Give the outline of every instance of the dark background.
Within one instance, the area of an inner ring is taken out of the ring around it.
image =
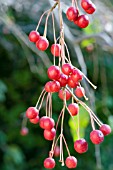
[[[50,48],[48,48],[46,52],[40,52],[36,49],[34,44],[30,43],[28,39],[28,35],[31,30],[35,29],[40,16],[46,10],[55,3],[51,0],[50,1],[34,0],[16,0],[18,1],[10,0],[6,0],[3,2],[0,1],[0,170],[35,170],[39,169],[44,170],[43,165],[43,160],[48,156],[48,152],[51,147],[51,142],[47,141],[43,138],[43,132],[38,125],[33,125],[28,122],[27,126],[29,129],[28,135],[24,136],[20,135],[21,124],[24,113],[29,106],[35,106],[37,100],[44,85],[48,80],[46,73],[47,69],[53,61],[53,57],[50,52]],[[113,106],[113,6],[112,1],[98,1],[94,1],[97,7],[97,12],[92,16],[90,18],[91,23],[89,27],[83,30],[80,29],[72,23],[67,20],[65,14],[66,10],[71,4],[71,2],[62,2],[65,33],[65,39],[70,52],[71,58],[74,65],[82,70],[86,75],[86,72],[91,81],[98,86],[97,90],[95,91],[83,80],[83,85],[86,90],[86,95],[90,98],[88,104],[103,122],[109,124],[113,130],[113,112],[112,114]],[[89,137],[91,126],[89,119],[87,117],[83,117],[82,122],[81,129],[85,129],[83,135],[89,143],[89,148],[88,152],[82,155],[75,153],[73,146],[73,132],[68,121],[70,119],[68,113],[65,119],[64,132],[71,154],[76,156],[78,160],[78,170],[86,169],[89,170],[113,170],[113,134],[106,136],[104,141],[101,145],[96,147],[90,142]],[[53,107],[54,119],[56,120],[62,107],[62,103],[58,98],[57,94],[54,94],[53,99]],[[53,35],[51,27],[51,16],[49,19],[47,37],[51,45],[53,42]],[[43,34],[45,21],[45,16],[39,28],[39,31],[41,35]],[[62,167],[58,161],[59,159],[55,157],[57,165],[54,169],[61,169],[66,170],[66,167]],[[59,35],[59,24],[56,19],[55,23],[57,38]],[[43,104],[41,111],[41,116],[45,114],[45,108]],[[67,154],[64,148],[64,154],[66,159]],[[55,12],[58,20],[57,10],[55,8]],[[85,125],[85,121],[87,122],[87,126]]]

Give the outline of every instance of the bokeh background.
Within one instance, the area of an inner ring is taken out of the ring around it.
[[[47,141],[43,138],[43,132],[38,125],[33,125],[28,122],[27,126],[29,130],[28,136],[21,136],[20,133],[21,125],[24,113],[29,106],[35,106],[38,97],[44,85],[48,80],[46,72],[48,67],[53,63],[53,57],[50,52],[50,47],[45,52],[41,52],[36,49],[35,45],[29,42],[28,37],[29,32],[35,29],[41,15],[44,11],[49,9],[54,4],[54,0],[49,0],[45,1],[41,0],[0,0],[0,170],[38,170],[36,169],[44,170],[43,161],[47,156],[51,146],[51,142]],[[69,49],[73,64],[83,71],[89,78],[92,82],[98,86],[96,91],[91,88],[84,80],[83,85],[86,91],[86,95],[90,98],[87,103],[103,122],[109,124],[113,130],[113,48],[113,1],[107,0],[94,0],[95,5],[97,6],[97,10],[95,14],[90,17],[89,15],[91,24],[85,29],[80,29],[72,23],[68,21],[65,15],[66,9],[71,5],[71,1],[62,1],[63,14],[65,33],[65,40]],[[99,146],[95,146],[89,141],[89,136],[91,129],[90,121],[84,114],[84,110],[81,110],[81,127],[82,135],[85,137],[89,144],[89,148],[88,152],[82,155],[75,153],[73,146],[73,137],[75,134],[68,113],[65,118],[64,132],[71,154],[76,156],[78,159],[78,170],[86,169],[89,170],[113,170],[113,132],[108,136],[106,136],[104,142]],[[54,93],[53,100],[53,106],[54,118],[56,121],[62,107],[62,102],[58,99],[58,95]],[[49,19],[48,26],[47,37],[51,45],[54,42],[53,37],[51,16]],[[55,8],[55,25],[57,38],[59,35],[59,22],[57,10]],[[40,34],[43,35],[45,21],[46,15],[42,21],[39,30]],[[66,166],[62,167],[58,162],[59,158],[55,158],[57,163],[56,170],[58,169],[67,170]],[[45,114],[45,108],[43,104],[41,111],[41,116]],[[64,149],[65,158],[67,156],[66,149]],[[80,6],[81,13],[85,13],[84,12]],[[89,115],[86,112],[85,115]]]

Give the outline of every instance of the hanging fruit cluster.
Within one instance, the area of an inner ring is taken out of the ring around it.
[[[81,81],[85,78],[95,90],[97,88],[90,81],[79,69],[72,65],[68,49],[64,39],[64,31],[62,13],[60,0],[57,0],[53,7],[42,15],[40,19],[37,27],[35,31],[31,31],[29,35],[29,40],[34,43],[35,43],[38,50],[44,51],[49,47],[49,42],[46,37],[47,29],[48,17],[52,14],[54,40],[54,42],[51,47],[51,52],[53,56],[53,65],[48,68],[47,72],[48,78],[51,80],[46,83],[44,88],[41,93],[35,107],[29,107],[26,112],[25,121],[22,127],[21,132],[22,135],[26,135],[28,133],[28,129],[25,127],[25,123],[28,118],[31,123],[35,124],[39,123],[39,125],[44,131],[44,137],[46,140],[53,141],[51,149],[49,153],[49,157],[44,160],[44,167],[48,169],[52,169],[55,167],[55,163],[54,156],[60,156],[60,161],[63,167],[64,163],[68,168],[76,168],[77,164],[77,159],[71,155],[63,132],[63,127],[66,109],[74,122],[74,116],[79,116],[79,107],[80,105],[88,111],[91,120],[92,130],[90,134],[90,140],[95,144],[99,144],[104,141],[104,136],[110,134],[111,130],[110,126],[101,122],[94,113],[80,98],[84,97],[87,101],[88,99],[85,94],[85,89],[81,85]],[[88,26],[89,22],[88,16],[84,15],[80,15],[80,12],[76,0],[72,0],[72,6],[67,9],[66,15],[68,20],[73,22],[80,27],[84,28]],[[56,123],[52,117],[53,113],[52,112],[52,95],[57,92],[59,97],[63,102],[63,107],[59,115],[57,122]],[[88,144],[86,140],[80,137],[79,130],[79,126],[78,128],[77,134],[78,138],[74,143],[74,147],[75,151],[81,154],[86,152],[88,149]],[[94,4],[89,0],[81,0],[81,6],[85,11],[86,13],[91,14],[95,13],[96,8]],[[58,6],[60,26],[60,35],[56,40],[54,19],[53,10]],[[47,12],[47,15],[45,24],[45,28],[43,36],[39,35],[38,29],[41,21],[43,17]],[[46,97],[46,115],[41,117],[40,112],[41,107],[43,102]],[[64,162],[63,148],[63,144],[65,144],[67,150],[68,156]],[[60,123],[61,129],[60,134],[57,134],[57,129]],[[97,123],[99,127],[99,130],[95,128],[95,123]],[[67,100],[70,100],[71,102],[68,106],[67,104]],[[58,58],[58,65],[55,64],[55,62]],[[59,142],[60,145],[58,147],[58,140]]]

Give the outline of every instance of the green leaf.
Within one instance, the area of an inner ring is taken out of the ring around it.
[[[0,79],[0,102],[4,101],[6,99],[5,94],[7,92],[7,88],[6,84],[2,81]]]
[[[108,123],[110,126],[113,131],[113,116],[111,114],[108,118]]]
[[[78,128],[78,117],[79,115],[79,120],[80,134],[80,138],[84,138],[85,134],[85,130],[88,125],[90,117],[89,116],[88,112],[81,106],[79,106],[79,110],[80,108],[79,113],[78,115],[73,117],[74,119],[74,121],[73,120],[70,116],[70,118],[68,123],[69,123],[70,128],[72,136],[74,141],[78,139],[78,136],[76,132],[77,132]],[[76,127],[75,125],[76,123]],[[74,122],[75,121],[75,124]]]
[[[4,161],[7,163],[11,163],[11,162],[15,164],[15,165],[19,165],[19,164],[23,163],[24,159],[24,157],[23,153],[19,147],[15,145],[10,145],[12,146],[8,146],[4,156]]]

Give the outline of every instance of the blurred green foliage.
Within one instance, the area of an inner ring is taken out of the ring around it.
[[[45,83],[48,79],[46,73],[47,69],[42,61],[38,55],[22,41],[21,37],[19,39],[7,24],[8,20],[6,18],[4,22],[0,21],[0,170],[38,170],[36,169],[44,170],[43,165],[43,160],[48,156],[48,152],[51,147],[51,142],[46,141],[43,137],[43,132],[38,125],[33,125],[28,122],[29,134],[26,136],[21,136],[20,132],[23,115],[26,110],[29,106],[34,106],[38,98]],[[103,122],[110,124],[113,129],[113,74],[113,54],[108,51],[104,51],[102,47],[98,44],[96,39],[86,41],[82,41],[81,46],[88,72],[88,76],[93,83],[97,84],[98,88],[95,92],[96,98],[96,113]],[[37,3],[35,0],[31,1],[12,1],[7,7],[0,3],[0,8],[2,9],[0,15],[1,18],[6,16],[19,26],[20,29],[27,34],[34,29],[37,23],[37,20],[42,13],[48,6],[41,1]],[[89,148],[88,152],[82,155],[75,153],[73,146],[73,137],[76,138],[76,129],[74,129],[72,121],[67,113],[65,117],[64,132],[71,154],[76,156],[78,159],[78,170],[86,169],[89,170],[99,170],[95,158],[95,148],[88,138],[91,130],[91,126],[89,122],[88,113],[81,109],[80,123],[82,135],[83,138],[84,135],[89,144]],[[105,140],[100,147],[102,162],[102,166],[101,170],[113,170],[113,133],[105,138]],[[56,121],[62,108],[62,101],[58,98],[58,94],[53,94],[53,106],[54,118]],[[97,33],[100,29],[95,29],[92,25],[85,31],[80,30],[72,24],[72,25],[65,19],[67,24],[73,29],[74,27],[79,34],[83,34]],[[70,42],[67,41],[73,63],[80,68],[75,52],[70,46]],[[48,24],[48,37],[51,45],[53,41],[53,36],[51,32],[51,21]],[[57,165],[55,169],[59,169],[66,170],[66,167],[61,167],[60,163],[58,163],[58,158],[56,158]],[[42,35],[44,28],[44,22],[43,20],[39,30]],[[40,112],[41,116],[45,114],[44,104]],[[52,62],[52,57],[48,48],[47,53],[51,62]],[[65,158],[67,155],[66,148],[64,150]],[[59,35],[58,33],[59,29],[57,29],[56,34]],[[99,22],[95,20],[94,22],[98,23]],[[75,40],[77,37],[75,34]],[[41,54],[43,58],[43,53],[41,53]]]

